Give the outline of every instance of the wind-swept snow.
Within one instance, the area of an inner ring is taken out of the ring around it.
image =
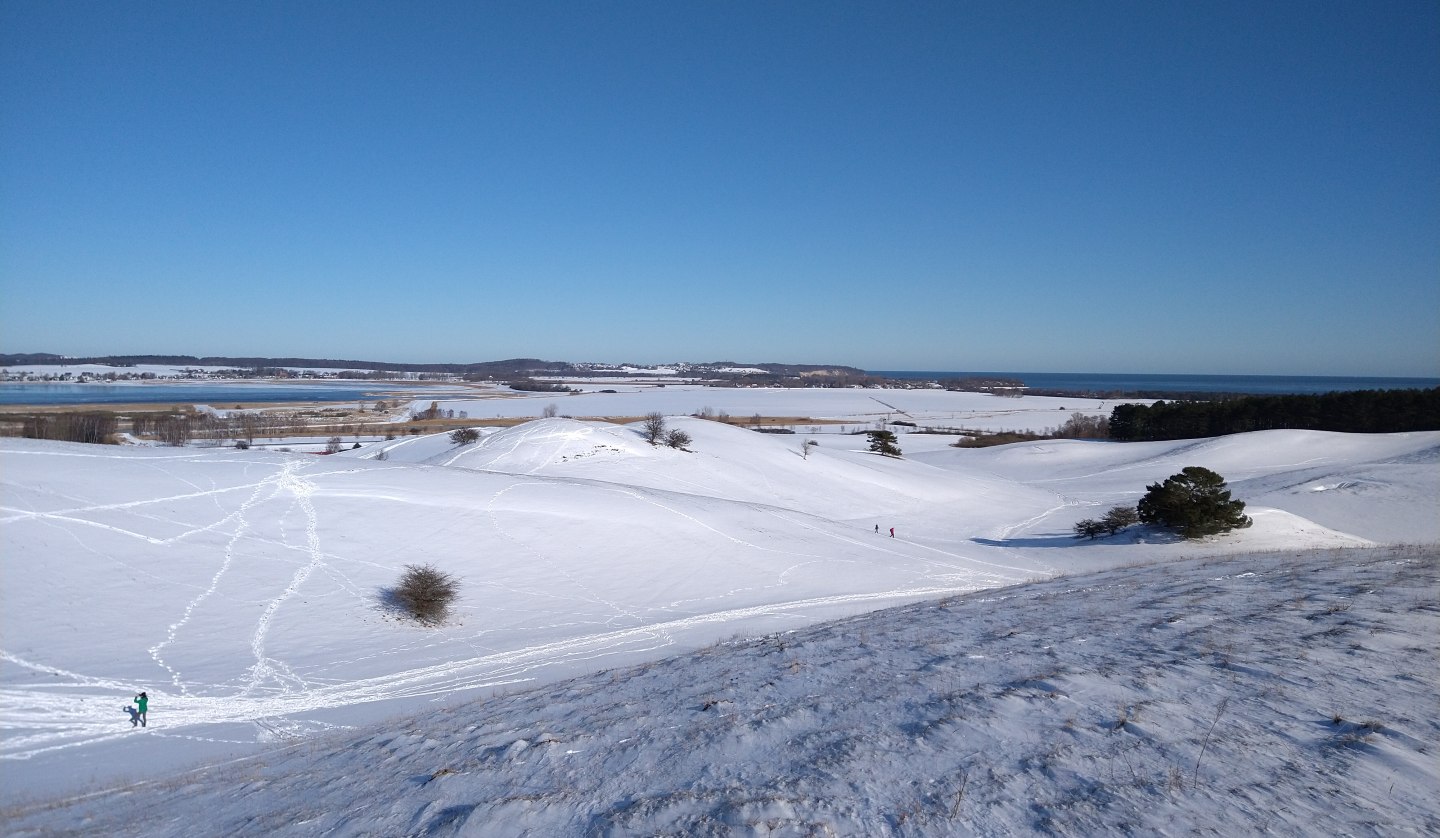
[[[789,630],[902,602],[1007,586],[1045,576],[1183,556],[1440,539],[1433,503],[1440,494],[1440,433],[1369,436],[1273,432],[1202,441],[1137,444],[1056,441],[983,450],[949,449],[943,437],[906,436],[904,460],[870,455],[863,436],[825,435],[802,457],[801,437],[764,435],[721,424],[677,417],[668,421],[694,438],[689,451],[646,445],[635,428],[556,418],[489,433],[474,445],[457,447],[445,435],[397,440],[331,457],[252,451],[121,448],[20,440],[0,440],[0,527],[4,581],[0,594],[0,711],[6,726],[0,757],[7,800],[32,799],[257,753],[347,727],[353,732],[435,701],[447,706],[703,647],[722,639]],[[1071,538],[1073,521],[1138,498],[1145,487],[1189,464],[1220,470],[1255,517],[1255,527],[1201,545],[1142,530],[1091,543]],[[407,564],[429,562],[459,577],[463,585],[453,621],[436,629],[419,629],[386,609],[384,592]],[[123,707],[142,688],[151,694],[151,726],[132,731]]]
[[[1117,570],[924,603],[815,627],[711,647],[651,665],[583,677],[520,694],[426,713],[186,774],[6,813],[11,835],[39,835],[69,824],[97,834],[191,835],[199,822],[207,833],[231,835],[786,835],[1077,834],[1433,834],[1440,826],[1432,677],[1440,666],[1433,638],[1440,627],[1440,563],[1432,547],[1250,555]]]

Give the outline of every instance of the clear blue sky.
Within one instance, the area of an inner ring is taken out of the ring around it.
[[[6,2],[0,13],[0,352],[302,356],[461,362],[528,356],[575,361],[773,361],[900,369],[1396,375],[1440,376],[1440,7],[1434,2],[453,2]]]

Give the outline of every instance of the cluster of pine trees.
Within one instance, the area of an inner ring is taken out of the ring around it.
[[[1382,433],[1440,430],[1440,388],[1425,389],[1335,392],[1319,395],[1254,396],[1215,401],[1179,402],[1158,401],[1152,405],[1124,404],[1114,407],[1109,422],[1109,437],[1116,440],[1145,441],[1199,438],[1270,429],[1300,429],[1364,433]]]

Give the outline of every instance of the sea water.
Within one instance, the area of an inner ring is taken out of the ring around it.
[[[1426,389],[1440,386],[1440,378],[1229,375],[1002,372],[871,371],[867,371],[872,375],[898,379],[929,380],[976,378],[999,378],[1020,380],[1031,390],[1060,390],[1076,392],[1136,392],[1235,393],[1263,395],[1298,394],[1318,394],[1340,391],[1400,389]]]

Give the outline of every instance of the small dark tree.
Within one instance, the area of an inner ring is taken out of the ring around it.
[[[882,430],[873,430],[866,432],[870,439],[870,451],[886,456],[901,457],[901,450],[898,445],[894,432]]]
[[[642,434],[648,443],[658,445],[665,433],[665,420],[663,414],[655,411],[646,415],[642,427]]]
[[[692,441],[690,435],[684,431],[679,429],[672,429],[665,436],[665,443],[670,447],[680,449],[685,449]]]
[[[1092,539],[1096,538],[1103,532],[1105,528],[1101,521],[1093,519],[1084,519],[1075,523],[1073,527],[1076,538],[1088,538]]]
[[[413,618],[427,626],[442,623],[448,615],[449,608],[458,593],[458,581],[454,577],[427,564],[423,565],[407,565],[393,593],[394,600]]]
[[[471,428],[464,428],[453,431],[449,436],[451,443],[458,446],[462,446],[476,442],[479,438],[478,430]]]
[[[1146,495],[1139,501],[1137,509],[1140,522],[1173,529],[1189,540],[1251,526],[1252,520],[1243,514],[1244,502],[1232,499],[1223,479],[1219,474],[1202,467],[1191,466],[1159,483],[1148,486]]]
[[[1114,506],[1100,519],[1100,523],[1108,534],[1113,535],[1120,530],[1140,522],[1137,510],[1133,507],[1127,506]]]

